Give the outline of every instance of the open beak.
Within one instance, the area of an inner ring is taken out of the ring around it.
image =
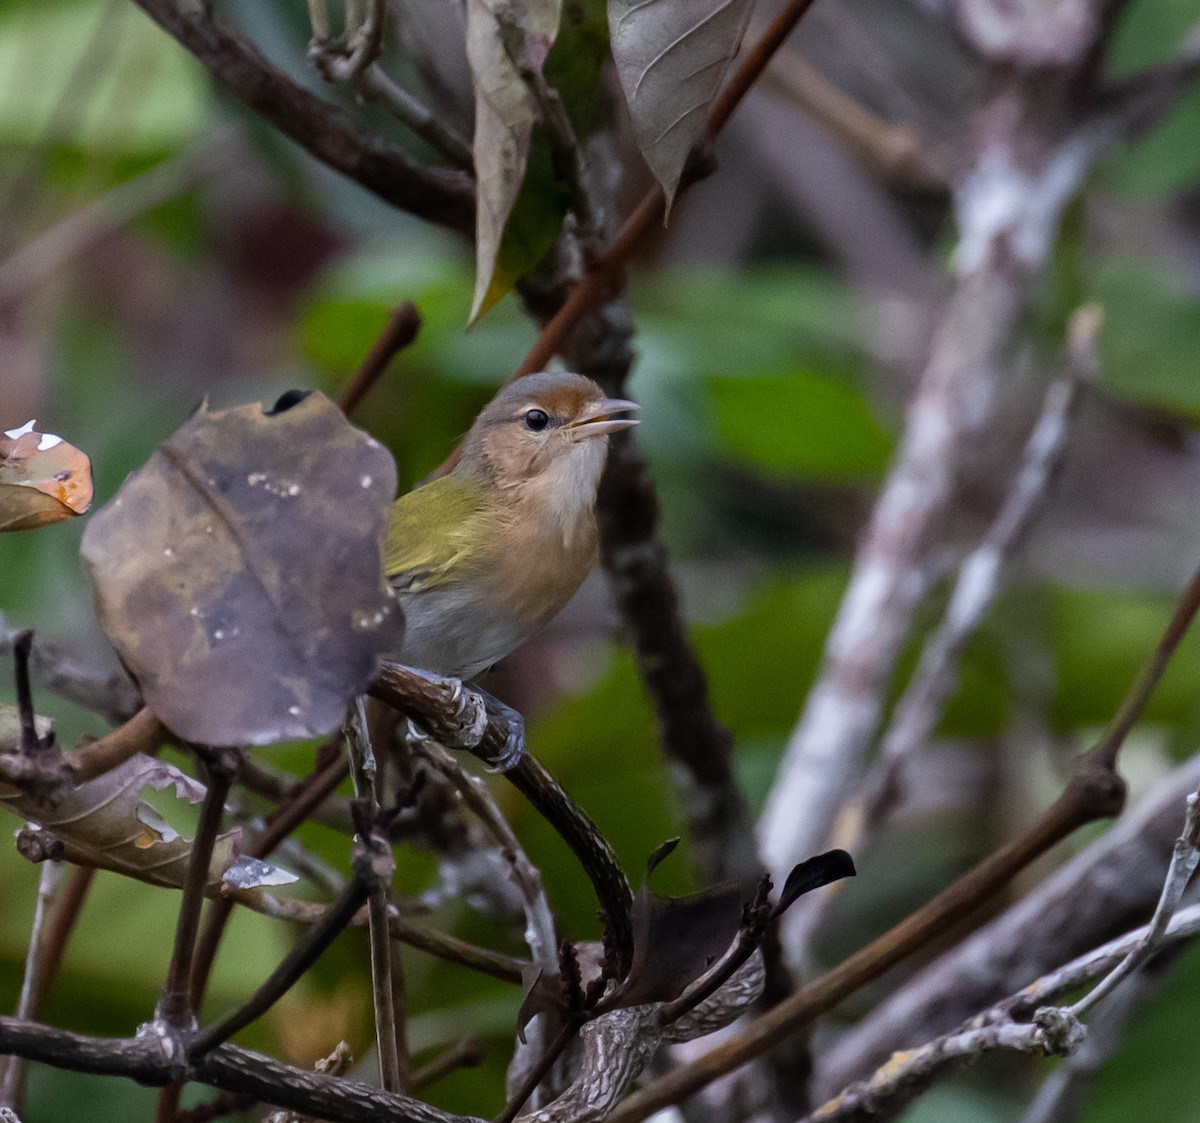
[[[620,413],[641,408],[632,401],[605,398],[591,403],[577,420],[565,426],[572,440],[577,442],[596,437],[606,436],[611,433],[630,428],[638,424],[636,419],[613,416]]]

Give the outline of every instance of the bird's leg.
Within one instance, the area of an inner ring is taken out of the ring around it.
[[[480,696],[485,704],[489,719],[500,724],[505,730],[503,747],[499,754],[486,760],[489,772],[504,773],[510,770],[520,762],[526,751],[524,718],[520,712],[502,702],[473,683],[469,687]],[[483,746],[491,747],[488,742],[492,739],[485,735]]]
[[[525,729],[522,715],[472,683],[396,663],[384,662],[372,688],[372,693],[404,714],[428,736],[449,748],[468,751],[480,759],[494,772],[507,772],[517,765],[525,754]]]

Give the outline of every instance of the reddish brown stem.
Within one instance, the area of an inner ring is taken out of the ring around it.
[[[572,291],[556,314],[544,327],[536,343],[513,377],[517,378],[542,370],[553,356],[562,349],[570,333],[587,314],[597,308],[622,287],[622,271],[635,249],[661,220],[665,212],[665,198],[660,187],[655,186],[643,198],[636,209],[626,220],[613,243]],[[791,0],[779,12],[710,106],[706,118],[706,134],[699,146],[700,152],[721,132],[746,94],[758,79],[773,56],[802,17],[807,13],[814,0]],[[689,185],[686,175],[679,192]]]
[[[347,417],[352,413],[386,369],[394,356],[414,341],[421,325],[421,318],[415,306],[410,302],[404,302],[396,307],[389,315],[386,324],[366,355],[354,377],[338,398],[338,404]]]
[[[167,736],[167,730],[149,709],[143,708],[126,722],[101,738],[66,755],[67,765],[76,782],[82,783],[110,771],[139,753],[154,755],[162,745]]]

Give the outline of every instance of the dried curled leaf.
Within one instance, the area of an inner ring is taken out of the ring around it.
[[[706,111],[739,47],[754,0],[609,0],[610,42],[639,148],[666,195],[668,211],[673,200],[690,149],[703,131]]]
[[[68,519],[86,512],[92,502],[93,490],[90,460],[86,454],[54,435],[34,431],[35,422],[31,420],[21,427],[0,432],[0,531],[32,529]]]
[[[91,577],[99,621],[155,714],[181,738],[212,745],[261,744],[325,734],[340,725],[348,700],[367,687],[381,654],[398,647],[403,622],[383,576],[381,543],[396,485],[395,465],[386,449],[349,423],[329,399],[313,393],[266,413],[258,404],[213,413],[203,408],[175,433],[94,517],[84,535],[82,552]]]
[[[504,295],[512,280],[494,286],[493,281],[504,232],[525,177],[533,127],[540,115],[537,101],[518,68],[518,62],[540,72],[558,31],[563,0],[467,0],[467,51],[475,92],[475,127],[473,149],[477,188],[476,282],[470,318],[472,323]]]
[[[111,870],[147,883],[177,888],[182,886],[191,853],[191,842],[174,829],[163,815],[141,797],[144,789],[173,790],[176,799],[193,805],[204,799],[205,787],[170,764],[138,754],[106,774],[70,790],[52,802],[32,796],[16,787],[0,783],[0,804],[52,835],[64,859],[85,866]],[[210,866],[210,888],[219,885],[231,864],[237,869],[246,860],[237,858],[242,836],[239,829],[218,837]],[[294,881],[294,876],[267,866],[258,876]],[[262,880],[259,884],[280,884],[279,880]]]

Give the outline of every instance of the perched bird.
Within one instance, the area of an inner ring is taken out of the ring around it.
[[[594,564],[598,547],[594,508],[610,433],[636,425],[636,420],[615,416],[637,408],[633,402],[606,398],[598,384],[576,373],[541,372],[507,384],[481,412],[464,439],[460,461],[452,472],[398,498],[393,508],[384,550],[385,569],[405,616],[406,628],[398,659],[411,666],[460,678],[471,678],[501,659],[557,614],[576,591]]]

